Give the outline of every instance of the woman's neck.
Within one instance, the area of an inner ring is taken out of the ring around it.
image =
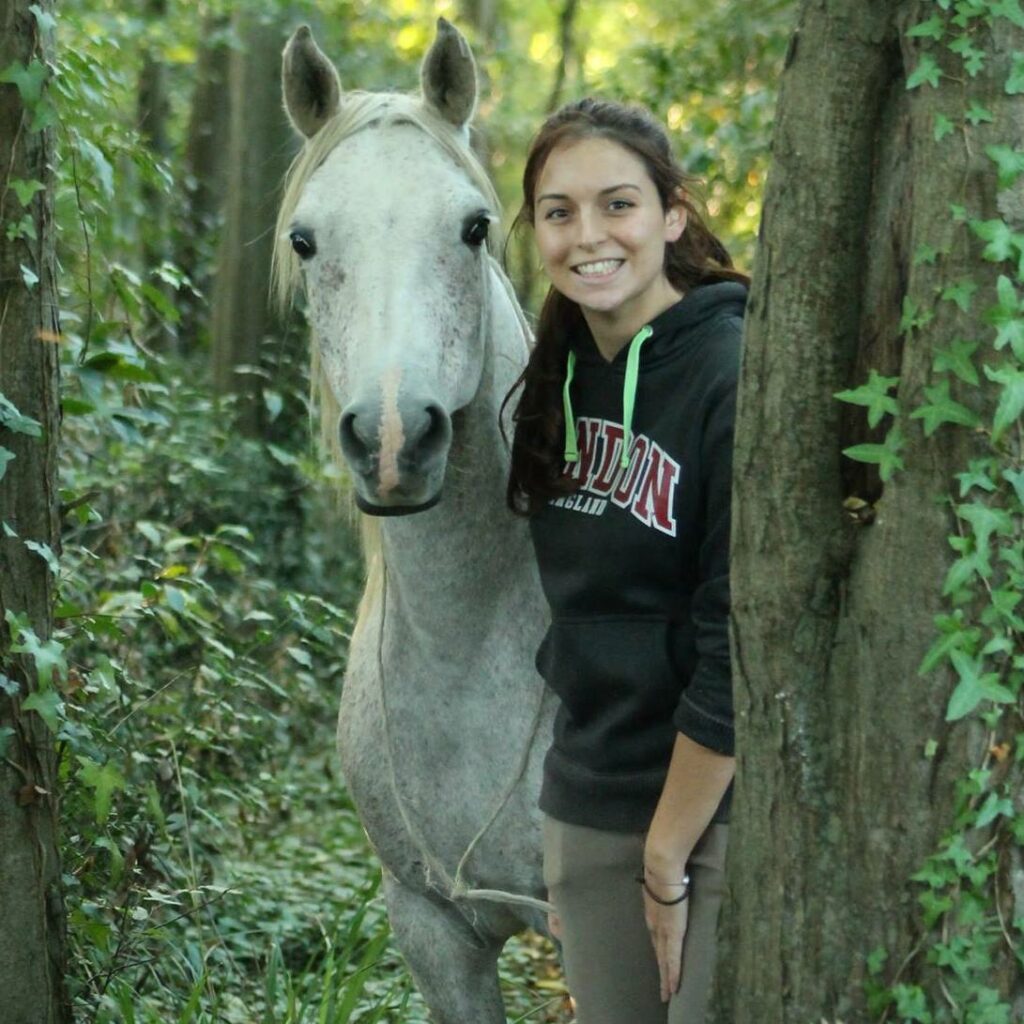
[[[659,289],[657,295],[646,297],[646,301],[638,308],[627,302],[613,310],[607,311],[582,308],[582,313],[601,356],[608,362],[612,362],[623,348],[627,346],[641,328],[680,300],[684,293],[676,289],[666,279],[664,289]]]

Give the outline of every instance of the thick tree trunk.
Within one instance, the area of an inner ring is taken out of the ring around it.
[[[869,367],[900,378],[899,402],[907,412],[923,401],[922,387],[935,383],[933,357],[958,337],[978,337],[978,310],[992,303],[998,266],[980,261],[981,244],[950,216],[950,201],[964,204],[974,217],[995,217],[996,173],[984,147],[1021,137],[1003,88],[1013,50],[1024,51],[1024,35],[1003,20],[996,33],[975,23],[971,38],[990,58],[969,92],[993,113],[996,122],[935,142],[936,113],[963,121],[963,65],[943,47],[930,50],[948,73],[938,87],[906,88],[922,52],[904,30],[940,11],[937,5],[896,0],[805,0],[782,80],[759,251],[748,317],[736,443],[733,548],[734,663],[739,763],[716,1019],[731,1024],[805,1024],[872,1020],[865,1003],[866,956],[881,946],[890,953],[881,982],[917,982],[941,1004],[936,981],[927,976],[916,887],[909,879],[953,825],[956,781],[984,759],[988,743],[969,726],[944,721],[953,678],[937,673],[921,678],[917,669],[933,641],[954,526],[946,498],[980,440],[966,429],[944,426],[930,439],[903,413],[905,469],[884,485],[872,525],[856,525],[841,507],[853,489],[875,500],[881,487],[848,470],[840,450],[859,441],[834,393],[864,383]],[[935,295],[967,276],[981,285],[970,317]],[[907,295],[937,308],[928,329],[905,332],[899,322]],[[932,265],[913,258],[923,244],[943,253]],[[1006,946],[996,951],[1017,978]]]
[[[59,550],[55,461],[59,416],[57,337],[58,329],[50,168],[53,154],[49,130],[33,130],[40,105],[28,84],[23,92],[13,84],[0,84],[0,226],[0,334],[0,393],[24,416],[36,421],[42,429],[36,431],[7,407],[0,421],[0,618],[20,615],[42,643],[50,636],[53,577],[45,559],[28,542]],[[54,739],[37,712],[23,709],[22,702],[40,684],[31,659],[13,653],[9,626],[0,627],[0,883],[0,1016],[6,1024],[62,1024],[72,1018],[63,979],[65,960],[65,922],[57,841],[58,783]],[[49,59],[49,44],[27,0],[0,0],[0,69],[28,68],[28,83]],[[12,182],[38,182],[45,187],[23,205]],[[50,0],[37,0],[42,22],[53,12]],[[8,238],[8,226],[21,223],[20,237]]]
[[[279,77],[280,55],[288,31],[278,22],[268,22],[251,13],[236,14],[236,30],[244,48],[232,54],[230,73],[231,117],[227,208],[215,286],[212,330],[214,383],[219,392],[243,395],[246,409],[242,427],[253,434],[260,428],[262,378],[249,372],[237,373],[239,365],[259,366],[265,337],[278,327],[268,304],[269,271],[279,187],[292,150],[292,133],[281,106]]]
[[[219,225],[227,191],[228,162],[227,158],[230,126],[229,69],[231,50],[225,34],[230,21],[224,15],[207,13],[204,17],[189,124],[185,158],[187,215],[184,234],[179,243],[178,262],[201,297],[207,294],[211,283],[211,256],[212,240]],[[204,303],[192,293],[182,292],[177,299],[182,320],[178,328],[182,350],[193,348],[199,339]]]

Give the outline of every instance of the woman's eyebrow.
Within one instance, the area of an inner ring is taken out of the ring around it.
[[[639,192],[641,190],[639,186],[628,182],[623,182],[601,189],[598,194],[603,196],[610,193],[624,189],[632,189]],[[554,193],[545,193],[537,198],[537,202],[548,200],[556,200],[563,201],[571,198],[567,195]]]

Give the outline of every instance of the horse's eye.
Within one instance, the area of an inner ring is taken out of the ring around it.
[[[306,260],[312,257],[316,252],[316,247],[315,242],[311,233],[295,230],[289,236],[292,247],[294,251],[302,260]]]
[[[490,220],[486,214],[477,214],[467,220],[464,225],[462,233],[462,240],[467,244],[474,247],[479,247],[487,240]]]

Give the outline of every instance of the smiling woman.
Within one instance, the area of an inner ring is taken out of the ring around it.
[[[551,287],[541,315],[536,346],[521,380],[507,502],[527,516],[552,619],[536,663],[560,702],[543,776],[544,876],[562,936],[564,961],[580,1024],[700,1024],[704,1018],[714,959],[734,761],[728,631],[728,551],[732,431],[746,280],[702,221],[662,128],[643,110],[588,99],[562,109],[544,124],[528,155],[520,221],[530,223]]]

